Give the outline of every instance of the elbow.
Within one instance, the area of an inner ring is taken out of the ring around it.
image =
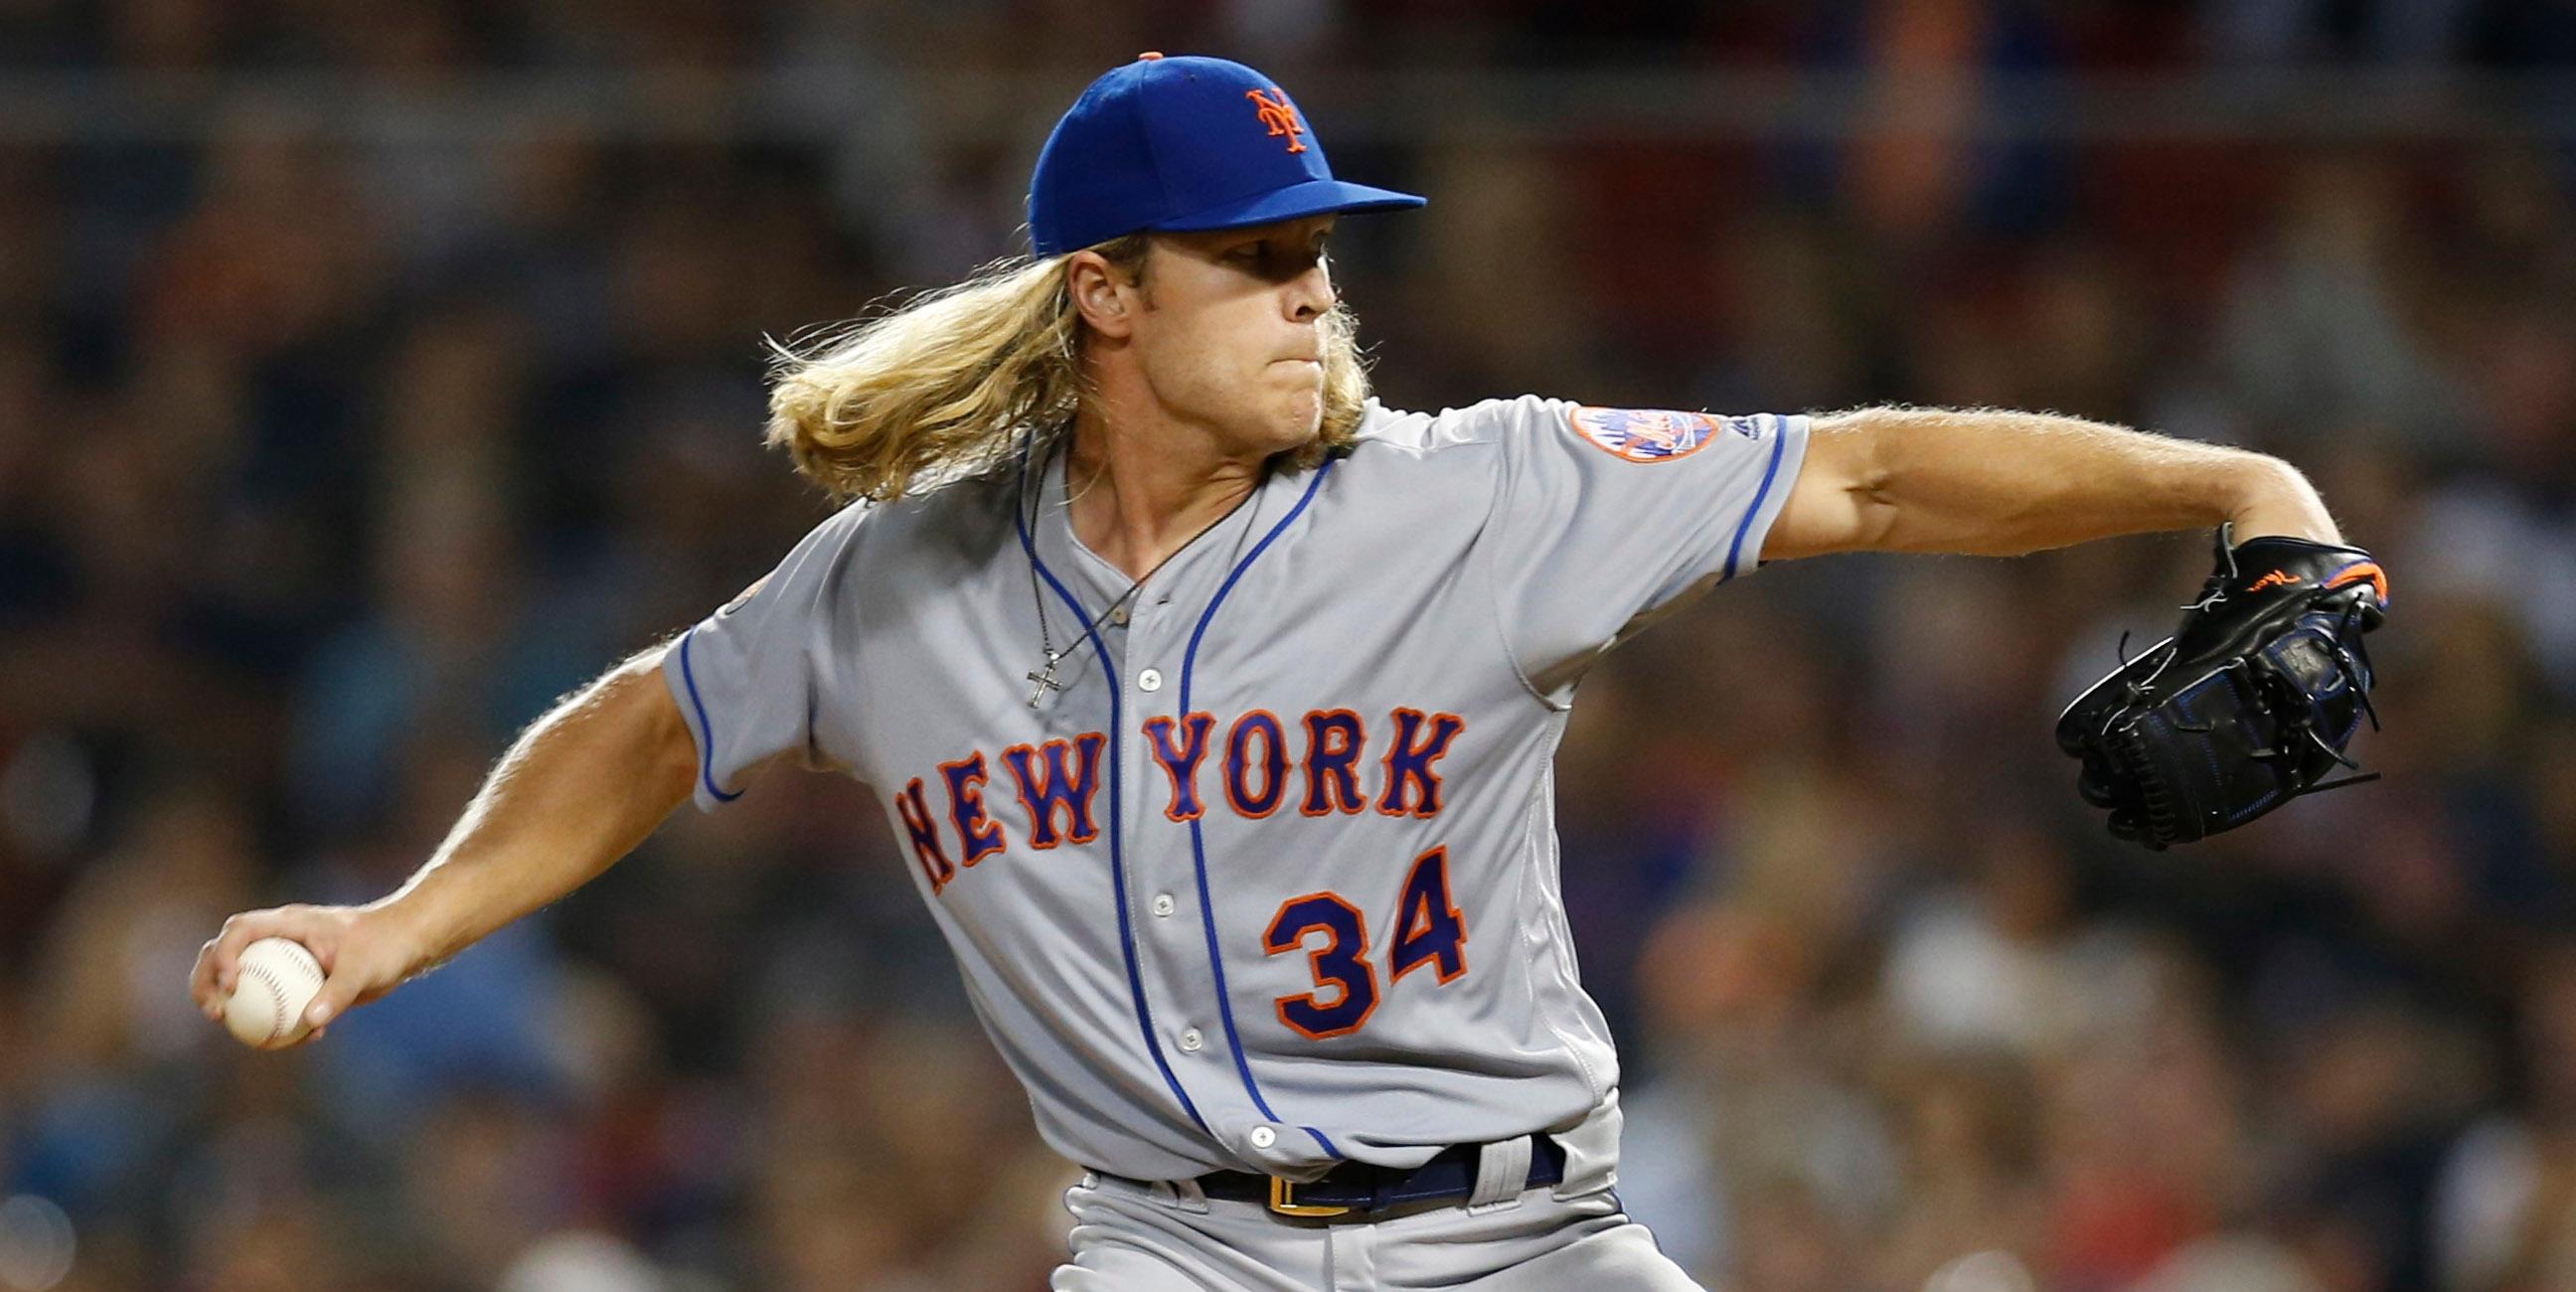
[[[1905,551],[1910,537],[1906,511],[1883,485],[1859,485],[1851,490],[1854,537],[1851,550],[1866,551]]]
[[[1869,551],[1894,550],[1904,535],[1906,509],[1901,506],[1895,459],[1903,429],[1898,420],[1882,415],[1880,410],[1867,410],[1834,418],[1829,442],[1833,445],[1833,472],[1840,487],[1851,532],[1847,540],[1848,550]]]
[[[1844,550],[1890,552],[1915,550],[1907,545],[1919,540],[1917,509],[1908,506],[1890,454],[1891,427],[1860,421],[1845,432],[1851,442],[1841,467],[1841,491],[1849,533],[1843,545]]]
[[[1813,424],[1804,459],[1760,556],[1764,562],[1829,554],[1884,549],[1899,532],[1900,516],[1883,447],[1883,428],[1865,412],[1820,417]]]

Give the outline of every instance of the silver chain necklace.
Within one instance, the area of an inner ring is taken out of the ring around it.
[[[1028,575],[1041,631],[1041,648],[1045,658],[1042,668],[1023,675],[1034,684],[1027,705],[1034,710],[1042,705],[1048,692],[1065,690],[1065,684],[1056,680],[1057,667],[1077,650],[1082,642],[1126,605],[1158,571],[1222,523],[1258,499],[1263,481],[1257,479],[1245,497],[1186,539],[1134,581],[1098,615],[1092,618],[1065,648],[1059,650],[1052,645],[1051,630],[1033,551]],[[1021,457],[1019,490],[1026,502],[1032,550],[1043,503],[1044,463],[1037,473],[1037,489],[1030,489],[1029,454],[1026,446]],[[1249,518],[1229,559],[1239,559],[1243,538],[1251,529]]]

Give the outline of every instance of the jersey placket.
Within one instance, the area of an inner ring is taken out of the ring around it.
[[[1158,1039],[1223,1152],[1252,1165],[1277,1143],[1281,1131],[1249,1075],[1229,1017],[1221,928],[1214,922],[1218,897],[1204,888],[1195,842],[1196,821],[1174,821],[1169,812],[1177,790],[1154,753],[1145,725],[1160,717],[1185,726],[1191,701],[1183,682],[1190,651],[1206,609],[1249,561],[1249,555],[1231,562],[1223,549],[1184,553],[1138,591],[1120,637],[1120,701],[1128,747],[1121,749],[1120,774],[1130,789],[1122,806],[1131,905],[1139,912],[1137,937],[1151,1013],[1159,1025]],[[1199,807],[1207,810],[1218,753],[1210,747],[1194,771]]]
[[[1254,1166],[1294,1161],[1294,1152],[1282,1147],[1284,1138],[1301,1132],[1335,1159],[1342,1155],[1317,1129],[1289,1125],[1272,1107],[1254,1075],[1233,1014],[1226,971],[1228,947],[1216,915],[1220,895],[1211,891],[1203,823],[1211,791],[1201,784],[1198,817],[1182,822],[1146,820],[1140,824],[1171,826],[1175,843],[1182,852],[1176,863],[1198,896],[1199,943],[1208,980],[1206,996],[1212,1005],[1222,1037],[1202,1027],[1203,1052],[1219,1067],[1230,1068],[1255,1120],[1227,1147]],[[1202,576],[1176,604],[1159,606],[1158,627],[1171,634],[1163,646],[1162,687],[1173,694],[1161,711],[1182,722],[1193,709],[1205,708],[1202,695],[1210,685],[1202,670],[1221,666],[1221,636],[1212,636],[1210,626],[1256,564],[1305,512],[1334,466],[1330,459],[1314,470],[1297,492],[1295,503],[1235,562],[1197,567]],[[1203,780],[1220,760],[1212,744],[1197,769]]]
[[[1023,551],[1051,595],[1082,624],[1083,641],[1076,646],[1092,652],[1109,687],[1108,708],[1110,825],[1107,841],[1126,974],[1143,1046],[1182,1111],[1203,1133],[1216,1134],[1171,1060],[1170,1047],[1163,1038],[1165,1016],[1153,1008],[1154,989],[1142,945],[1150,948],[1153,943],[1135,897],[1142,882],[1132,867],[1131,847],[1139,859],[1147,854],[1131,839],[1137,820],[1133,809],[1144,800],[1134,767],[1139,756],[1134,706],[1125,702],[1131,680],[1125,674],[1132,618],[1114,623],[1110,615],[1091,611],[1055,568],[1058,563],[1077,581],[1092,583],[1082,570],[1084,560],[1106,570],[1107,564],[1080,547],[1061,512],[1034,530],[1026,517],[1014,516]],[[1044,486],[1061,493],[1061,475],[1050,471]],[[1040,536],[1056,555],[1052,561],[1040,552]]]
[[[1104,613],[1092,633],[1105,672],[1115,683],[1111,792],[1119,825],[1113,845],[1124,880],[1119,895],[1130,931],[1132,983],[1140,1020],[1151,1019],[1151,1054],[1194,1119],[1231,1155],[1253,1165],[1278,1157],[1283,1136],[1301,1131],[1336,1159],[1341,1155],[1318,1130],[1289,1126],[1270,1107],[1252,1073],[1227,997],[1225,957],[1198,821],[1174,822],[1164,810],[1171,787],[1154,756],[1144,724],[1159,716],[1182,723],[1192,702],[1192,664],[1207,654],[1209,622],[1255,563],[1305,511],[1333,466],[1328,460],[1296,487],[1296,501],[1235,560],[1185,550],[1127,597],[1125,617]],[[1116,581],[1117,568],[1078,542],[1065,512],[1049,517],[1050,541],[1092,581]],[[1197,767],[1200,806],[1206,809],[1212,748]],[[1041,485],[1052,495],[1062,490],[1059,464]],[[1069,602],[1076,600],[1060,583],[1056,590]]]
[[[1242,1118],[1215,1116],[1217,1100],[1228,1101],[1234,1083],[1225,1067],[1225,1043],[1215,1000],[1204,990],[1190,990],[1206,979],[1198,913],[1201,897],[1194,876],[1184,825],[1170,820],[1167,810],[1174,790],[1156,758],[1145,725],[1157,717],[1184,720],[1179,704],[1179,656],[1188,626],[1186,598],[1175,597],[1173,586],[1204,582],[1187,578],[1196,561],[1140,590],[1124,628],[1120,684],[1127,736],[1120,773],[1132,791],[1124,805],[1132,900],[1139,912],[1139,942],[1149,949],[1151,1006],[1175,1065],[1212,1118],[1211,1132],[1225,1138],[1224,1125]]]

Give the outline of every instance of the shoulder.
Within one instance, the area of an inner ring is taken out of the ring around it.
[[[1007,478],[974,477],[951,481],[889,501],[855,500],[818,522],[788,559],[787,565],[820,564],[806,577],[836,583],[846,579],[945,573],[990,560],[1003,549],[1018,550],[1010,504],[1013,491]]]
[[[1454,452],[1465,458],[1490,456],[1475,450],[1501,445],[1540,426],[1561,423],[1575,406],[1567,402],[1533,395],[1496,398],[1432,413],[1397,410],[1370,399],[1360,426],[1354,434],[1355,451],[1374,449],[1416,458]]]
[[[1013,499],[1028,496],[1015,472],[1001,469],[942,482],[890,501],[856,504],[852,509],[866,508],[869,546],[884,551],[954,549],[962,544],[979,547],[999,543],[1017,545]]]
[[[1366,518],[1371,525],[1401,524],[1412,543],[1432,541],[1431,516],[1459,517],[1470,533],[1481,524],[1500,492],[1506,442],[1526,434],[1517,427],[1545,414],[1543,400],[1524,398],[1490,400],[1435,412],[1400,411],[1371,399],[1344,459],[1336,464],[1318,502],[1329,510]]]
[[[1402,488],[1415,489],[1453,481],[1469,489],[1490,490],[1508,469],[1506,462],[1521,450],[1517,446],[1547,433],[1546,427],[1562,427],[1574,404],[1533,395],[1489,399],[1433,412],[1400,411],[1371,400],[1354,437],[1346,466],[1352,476],[1382,480]]]

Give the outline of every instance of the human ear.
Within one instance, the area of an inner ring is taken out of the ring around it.
[[[1133,287],[1114,265],[1094,251],[1074,252],[1067,266],[1067,290],[1071,302],[1089,328],[1102,335],[1122,339],[1132,332],[1134,325],[1129,290]]]

